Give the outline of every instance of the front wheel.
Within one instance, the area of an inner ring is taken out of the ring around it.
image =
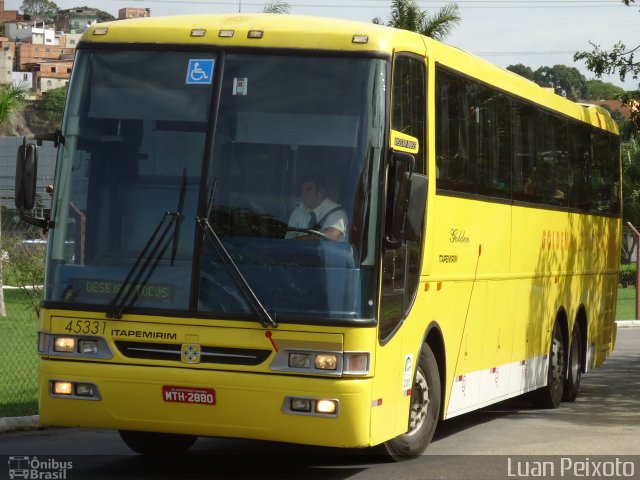
[[[401,460],[421,454],[427,447],[431,441],[439,419],[441,400],[441,385],[437,362],[431,348],[425,344],[421,350],[414,377],[411,393],[411,400],[407,432],[391,440],[385,442],[384,447],[388,455],[395,460]]]
[[[122,439],[127,446],[136,452],[145,455],[163,455],[180,454],[186,452],[197,440],[197,436],[137,431],[121,430],[119,432]]]

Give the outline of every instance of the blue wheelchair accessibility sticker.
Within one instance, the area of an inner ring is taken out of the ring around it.
[[[188,70],[187,68],[186,84],[212,84],[214,64],[214,59],[189,59]]]

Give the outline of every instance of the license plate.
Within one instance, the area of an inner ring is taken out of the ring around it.
[[[168,386],[164,385],[162,389],[163,400],[169,402],[193,404],[212,405],[216,404],[215,389],[205,388],[184,387],[178,386]]]

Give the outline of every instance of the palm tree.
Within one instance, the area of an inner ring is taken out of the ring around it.
[[[287,14],[290,13],[291,8],[290,4],[284,1],[280,0],[275,0],[264,5],[263,13]]]
[[[19,110],[24,105],[28,91],[27,87],[21,86],[9,85],[4,87],[0,87],[0,124],[7,121],[12,112]]]
[[[459,9],[456,3],[450,3],[444,6],[432,15],[429,15],[427,11],[420,8],[414,0],[392,0],[391,9],[391,18],[388,23],[388,26],[413,31],[438,40],[443,40],[461,20],[459,13]],[[378,18],[374,18],[373,23],[380,24],[383,22]]]

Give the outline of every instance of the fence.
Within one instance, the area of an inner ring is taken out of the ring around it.
[[[45,242],[39,230],[22,222],[14,208],[15,167],[18,147],[22,142],[22,137],[0,137],[0,285],[6,286],[0,290],[4,305],[4,316],[0,314],[0,417],[28,415],[37,413],[37,351],[38,309],[41,298],[43,278]],[[50,200],[44,189],[46,185],[53,183],[55,159],[55,148],[46,144],[38,148],[39,157],[37,181],[37,215],[41,215]]]
[[[0,417],[28,415],[37,413],[37,386],[36,382],[38,314],[42,291],[46,242],[35,228],[16,223],[12,215],[3,215],[0,242],[0,258],[4,311],[5,315],[0,318]]]

